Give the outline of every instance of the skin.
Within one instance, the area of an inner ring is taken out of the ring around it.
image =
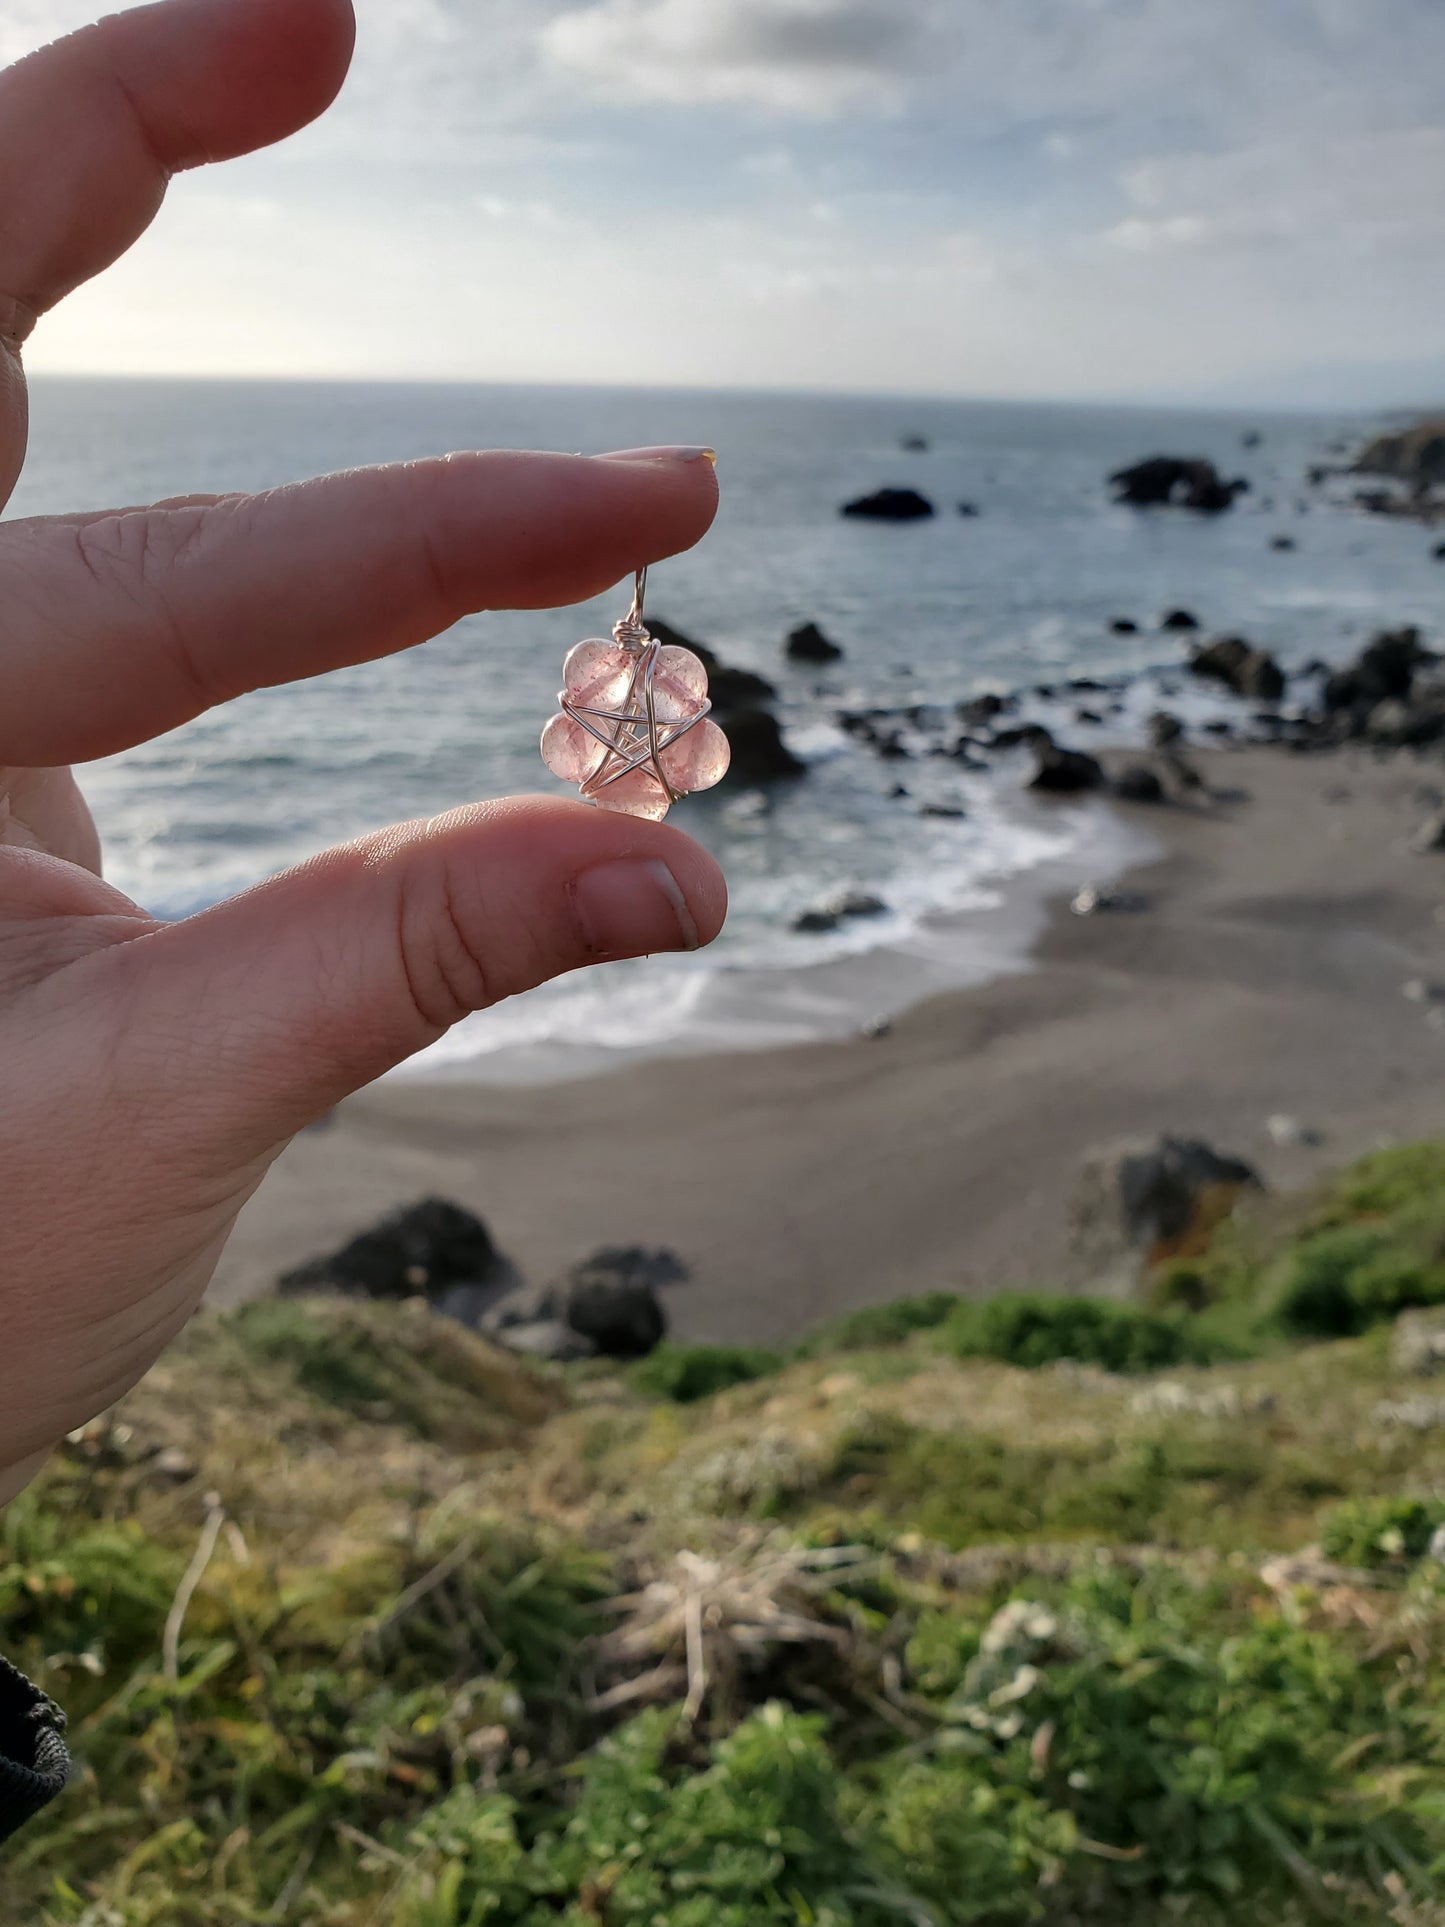
[[[711,941],[725,917],[725,886],[711,858],[676,830],[548,797],[474,805],[338,847],[199,916],[167,926],[100,880],[99,838],[68,765],[136,744],[240,693],[408,648],[482,608],[555,606],[588,597],[700,539],[716,512],[715,468],[704,450],[641,450],[602,458],[483,452],[328,477],[253,497],[203,497],[103,514],[0,523],[0,1382],[0,1504],[20,1490],[64,1435],[110,1405],[146,1371],[195,1310],[238,1212],[294,1132],[474,1011],[581,965]],[[345,77],[354,34],[349,0],[165,0],[89,27],[0,74],[0,505],[20,475],[27,434],[22,342],[48,309],[130,247],[158,211],[171,173],[278,141],[326,109]]]

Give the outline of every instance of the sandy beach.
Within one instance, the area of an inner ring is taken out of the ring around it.
[[[691,1279],[668,1294],[676,1334],[689,1339],[776,1341],[853,1306],[933,1289],[979,1290],[1060,1278],[1068,1265],[1067,1202],[1081,1159],[1111,1139],[1162,1132],[1198,1135],[1253,1162],[1270,1184],[1295,1184],[1382,1141],[1438,1132],[1445,1117],[1445,1030],[1404,986],[1444,969],[1445,856],[1411,854],[1407,839],[1435,801],[1438,765],[1351,748],[1309,757],[1256,747],[1200,757],[1215,801],[1137,812],[1164,854],[1124,880],[1150,907],[1080,919],[1056,902],[1026,970],[913,1007],[881,1037],[711,1058],[654,1061],[572,1083],[520,1089],[396,1079],[371,1087],[289,1148],[245,1212],[213,1286],[212,1303],[228,1306],[267,1289],[282,1268],[325,1251],[395,1204],[438,1193],[476,1210],[526,1278],[542,1280],[602,1243],[668,1245],[688,1263]],[[1318,1145],[1274,1144],[1266,1121],[1284,1113],[1320,1135]]]

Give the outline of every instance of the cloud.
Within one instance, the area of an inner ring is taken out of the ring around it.
[[[904,101],[907,81],[922,65],[929,35],[929,9],[913,0],[674,0],[595,0],[595,4],[559,15],[544,28],[539,39],[545,56],[559,69],[606,93],[633,100],[733,105],[787,114],[827,117],[851,110],[896,110]]]

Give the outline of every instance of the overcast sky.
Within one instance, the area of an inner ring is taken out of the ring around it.
[[[28,355],[35,370],[335,375],[835,388],[984,396],[1160,397],[1241,394],[1258,401],[1405,401],[1445,368],[1445,0],[560,0],[358,0],[358,58],[341,101],[319,125],[272,153],[178,180],[159,223],[128,261],[47,321]],[[85,0],[3,0],[0,57],[13,57],[95,14]]]

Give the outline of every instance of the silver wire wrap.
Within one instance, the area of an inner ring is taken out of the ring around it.
[[[639,768],[649,768],[671,805],[686,793],[674,789],[661,764],[661,753],[679,740],[709,714],[712,702],[704,696],[696,713],[687,718],[660,722],[656,713],[654,678],[662,646],[651,636],[642,618],[648,569],[644,567],[636,571],[633,601],[628,613],[614,624],[612,633],[617,644],[635,660],[622,708],[612,711],[574,705],[565,690],[559,693],[559,708],[602,746],[605,752],[597,768],[579,788],[586,800],[594,800],[608,787]]]

